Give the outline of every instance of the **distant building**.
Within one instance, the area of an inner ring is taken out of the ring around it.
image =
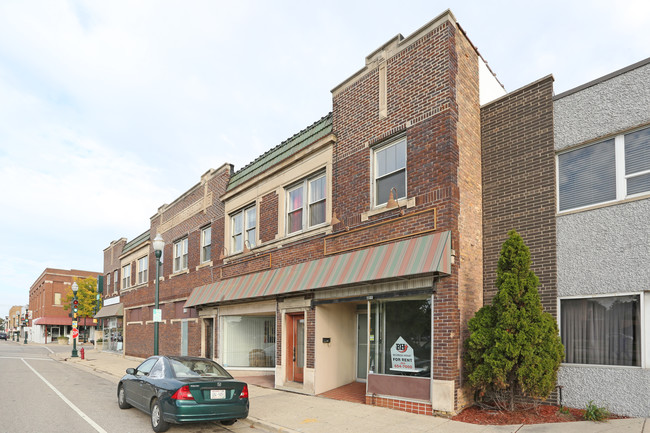
[[[10,338],[20,331],[21,323],[21,316],[24,312],[25,308],[22,306],[12,306],[9,311],[7,330],[7,334],[8,332]]]
[[[76,278],[97,277],[100,273],[96,272],[77,270],[66,270],[46,268],[30,288],[29,297],[29,310],[31,314],[31,340],[38,343],[49,343],[56,340],[57,336],[67,336],[71,333],[72,325],[71,309],[64,309],[66,296],[71,293],[71,287]],[[91,317],[78,320],[80,333],[85,333],[87,337],[93,335],[94,325]]]
[[[98,321],[97,326],[101,333],[102,344],[98,346],[100,349],[119,352],[123,351],[123,303],[121,302],[120,293],[122,263],[120,258],[127,248],[127,238],[121,238],[110,243],[112,244],[104,250],[104,274],[102,290],[102,307],[95,316]],[[148,239],[148,232],[135,238],[140,242]],[[128,250],[135,243],[135,239],[130,244]]]

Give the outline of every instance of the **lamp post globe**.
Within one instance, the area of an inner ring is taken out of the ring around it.
[[[155,255],[156,263],[155,290],[155,300],[154,311],[159,310],[159,283],[160,261],[164,247],[165,243],[160,233],[157,233],[152,243]],[[154,342],[153,355],[159,355],[159,323],[154,317]]]

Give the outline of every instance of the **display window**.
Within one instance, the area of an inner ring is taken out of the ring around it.
[[[222,316],[220,321],[221,363],[226,367],[275,367],[275,315],[269,316],[249,316]]]
[[[418,298],[382,300],[370,302],[370,326],[368,338],[369,346],[369,372],[374,374],[401,375],[425,377],[431,376],[431,296]]]

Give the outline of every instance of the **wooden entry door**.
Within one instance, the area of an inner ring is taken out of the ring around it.
[[[214,359],[214,349],[213,351],[214,344],[213,331],[214,325],[214,321],[211,317],[204,320],[205,328],[205,357],[209,359]]]
[[[287,321],[288,360],[287,365],[287,379],[290,381],[303,383],[303,373],[305,362],[305,320],[304,313],[297,314],[287,314]]]

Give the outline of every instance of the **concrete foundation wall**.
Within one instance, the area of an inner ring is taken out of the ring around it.
[[[612,413],[636,417],[647,417],[650,412],[650,400],[647,396],[650,388],[650,370],[639,368],[611,367],[593,367],[564,365],[559,369],[558,384],[562,386],[563,405],[571,407],[584,408],[591,399],[598,407],[605,407]]]

